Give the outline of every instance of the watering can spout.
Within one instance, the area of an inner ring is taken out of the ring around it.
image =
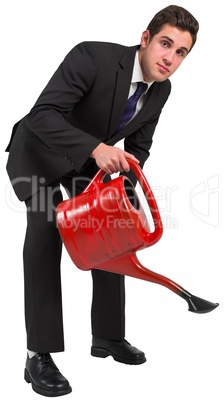
[[[188,304],[188,311],[196,313],[208,313],[214,310],[220,304],[208,301],[193,295],[171,279],[150,270],[141,264],[137,257],[136,252],[116,260],[116,263],[113,261],[108,262],[102,266],[100,266],[97,268],[133,277],[155,283],[164,286],[185,300]]]
[[[187,291],[183,289],[183,290],[180,295],[183,299],[187,301],[189,308],[188,310],[192,312],[201,314],[203,313],[207,313],[212,311],[217,307],[220,305],[218,303],[214,303],[198,297],[191,294]]]

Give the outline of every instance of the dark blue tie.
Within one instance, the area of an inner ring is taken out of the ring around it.
[[[127,124],[130,121],[134,114],[136,109],[137,103],[140,97],[147,88],[147,84],[146,84],[142,82],[138,82],[136,92],[127,100],[125,108],[124,113],[118,126],[114,133],[116,133],[122,130]]]

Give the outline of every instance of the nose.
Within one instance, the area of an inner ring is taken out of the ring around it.
[[[171,65],[173,61],[175,53],[174,51],[170,50],[170,51],[165,54],[167,55],[164,55],[163,60],[164,64],[167,65]]]

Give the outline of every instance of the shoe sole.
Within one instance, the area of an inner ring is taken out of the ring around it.
[[[31,378],[27,370],[25,368],[24,373],[24,378],[27,383],[31,383],[32,387],[33,390],[37,393],[44,396],[53,397],[62,396],[68,394],[72,392],[72,390],[71,386],[63,390],[57,391],[49,391],[41,388],[37,386],[33,383]]]
[[[115,361],[126,364],[133,365],[138,365],[142,364],[146,362],[146,357],[145,357],[141,359],[133,359],[123,358],[117,355],[112,353],[109,351],[108,350],[92,346],[91,349],[91,355],[95,357],[104,358],[109,357],[107,356],[112,356]]]

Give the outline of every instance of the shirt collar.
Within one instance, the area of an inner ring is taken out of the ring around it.
[[[135,57],[133,71],[131,82],[133,84],[139,82],[144,82],[148,87],[145,93],[147,92],[150,87],[153,83],[154,82],[147,83],[149,82],[144,81],[144,80],[141,68],[139,61],[139,51],[137,51]]]

